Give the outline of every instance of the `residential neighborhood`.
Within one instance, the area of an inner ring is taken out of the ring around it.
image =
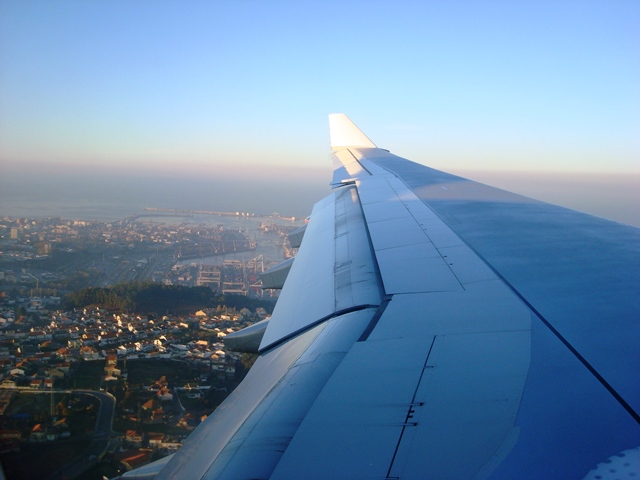
[[[252,361],[240,354],[226,351],[221,338],[266,317],[268,312],[261,308],[251,311],[220,307],[199,310],[185,316],[167,315],[159,317],[111,311],[95,307],[69,311],[59,310],[60,299],[56,297],[9,298],[5,296],[0,305],[0,412],[0,459],[5,469],[10,468],[12,459],[22,459],[32,444],[44,445],[77,440],[87,441],[95,431],[100,402],[86,392],[94,390],[113,397],[115,406],[104,448],[93,460],[95,464],[105,460],[124,469],[133,468],[175,451],[186,437],[230,392],[246,372]],[[15,316],[19,306],[29,306],[22,311],[37,309],[38,316]]]

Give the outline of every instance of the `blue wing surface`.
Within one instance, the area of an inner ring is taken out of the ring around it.
[[[436,479],[617,478],[610,475],[640,474],[640,381],[640,230],[503,191],[408,161],[376,147],[344,114],[330,115],[334,167],[333,192],[315,205],[295,260],[286,266],[286,278],[273,315],[256,342],[260,356],[241,385],[187,440],[155,478],[231,479],[352,478],[373,479]]]

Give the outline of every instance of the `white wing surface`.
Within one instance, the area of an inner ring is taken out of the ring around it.
[[[377,147],[343,114],[329,116],[334,165],[333,193],[315,205],[295,260],[286,266],[283,290],[270,321],[260,329],[258,360],[238,389],[193,433],[155,478],[224,479],[478,479],[603,478],[623,471],[639,475],[637,458],[640,454],[640,234],[640,230],[516,195],[410,162]]]

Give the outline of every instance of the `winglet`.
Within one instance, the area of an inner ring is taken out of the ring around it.
[[[353,147],[376,148],[376,145],[349,119],[344,113],[329,114],[330,137],[332,150],[348,147]]]

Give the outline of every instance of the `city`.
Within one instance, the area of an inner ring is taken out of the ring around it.
[[[286,245],[286,233],[296,228],[296,221],[274,216],[253,221],[244,231],[226,226],[222,215],[219,223],[190,224],[193,213],[153,213],[147,218],[134,217],[111,223],[83,220],[4,218],[0,221],[0,461],[9,478],[94,478],[98,475],[113,476],[176,451],[184,439],[240,382],[253,362],[253,356],[226,351],[222,337],[268,317],[278,293],[260,288],[260,273],[277,261],[296,252]],[[106,300],[104,292],[119,292],[124,296],[133,291],[138,297],[133,305]],[[169,308],[162,301],[172,298]],[[181,223],[161,223],[166,219]]]
[[[0,259],[2,266],[0,273],[0,285],[13,291],[35,290],[43,294],[56,296],[58,290],[74,290],[88,286],[106,286],[129,281],[153,281],[168,284],[197,285],[198,274],[186,273],[184,266],[214,263],[206,261],[216,257],[237,261],[235,254],[246,252],[256,253],[247,260],[254,259],[250,266],[255,272],[280,261],[282,255],[292,255],[286,249],[285,234],[301,224],[296,219],[280,217],[276,214],[266,217],[237,213],[232,219],[240,218],[242,227],[228,227],[229,216],[218,216],[214,223],[204,215],[197,216],[198,223],[193,222],[194,214],[155,214],[136,216],[117,222],[105,222],[78,220],[63,220],[59,218],[31,219],[14,219],[7,217],[0,219]],[[143,221],[144,218],[183,221],[168,223]],[[265,258],[268,253],[272,258]]]

